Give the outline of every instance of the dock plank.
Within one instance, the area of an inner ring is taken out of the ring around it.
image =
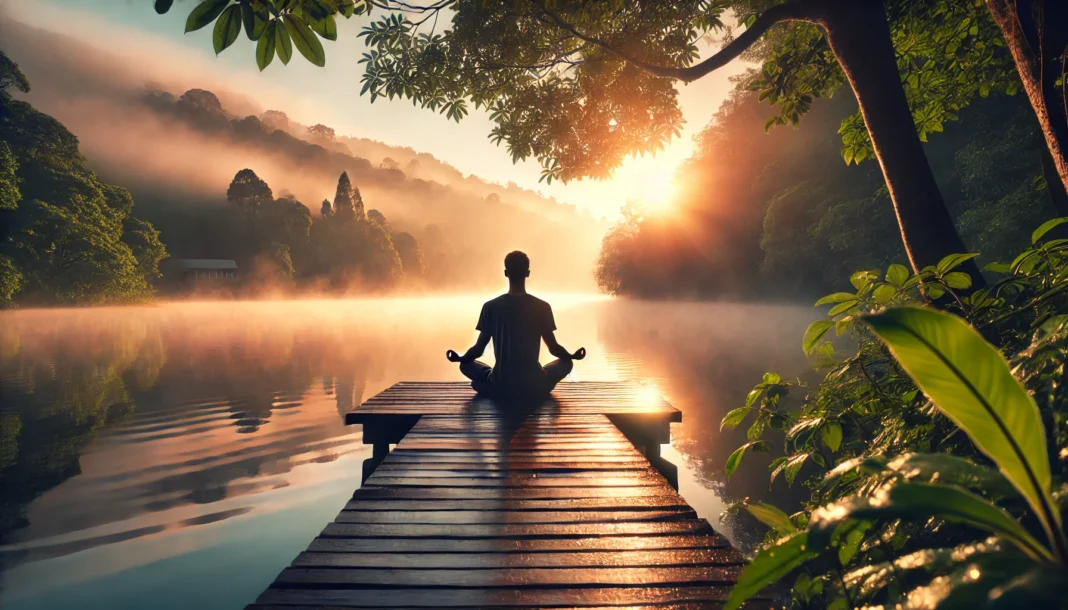
[[[465,384],[438,382],[403,382],[373,397],[347,416],[346,422],[365,424],[365,441],[384,448],[345,507],[257,600],[248,610],[499,607],[524,608],[675,608],[682,610],[722,606],[746,559],[694,511],[647,458],[649,445],[666,442],[669,422],[679,421],[679,412],[647,387],[609,382],[562,383],[549,400],[519,412],[475,396]],[[768,599],[758,599],[746,608],[772,608]]]

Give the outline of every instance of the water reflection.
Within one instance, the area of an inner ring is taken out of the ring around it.
[[[361,461],[370,455],[358,428],[345,428],[340,415],[399,380],[460,380],[459,372],[442,357],[446,349],[471,343],[480,298],[175,304],[149,308],[4,312],[0,318],[0,602],[11,608],[64,607],[77,598],[79,607],[136,607],[145,594],[177,607],[229,608],[246,604],[334,516],[359,482]],[[743,435],[719,435],[719,420],[768,368],[793,376],[805,370],[797,340],[813,314],[808,308],[715,304],[634,303],[559,297],[552,299],[562,343],[589,346],[590,356],[577,366],[570,380],[642,379],[684,412],[683,423],[673,427],[673,443],[663,456],[679,465],[680,491],[702,515],[716,522],[725,498],[763,497],[768,477],[758,455],[725,484],[722,466]],[[745,545],[747,530],[726,525],[723,532]],[[190,591],[190,578],[204,584]]]

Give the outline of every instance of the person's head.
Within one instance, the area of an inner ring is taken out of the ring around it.
[[[530,264],[529,257],[524,253],[520,251],[513,251],[506,255],[504,260],[505,274],[511,282],[522,281],[529,277],[530,271]]]

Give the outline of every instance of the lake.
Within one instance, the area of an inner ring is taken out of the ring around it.
[[[358,427],[343,426],[343,413],[400,380],[462,380],[458,370],[443,357],[447,349],[465,350],[473,340],[481,296],[384,299],[177,303],[145,307],[0,312],[0,605],[9,610],[78,607],[84,609],[166,608],[235,609],[250,603],[342,507],[359,483],[361,462],[371,455]],[[719,421],[769,369],[788,377],[805,374],[810,368],[799,348],[802,332],[817,313],[810,307],[750,304],[633,302],[569,295],[552,296],[560,343],[572,351],[584,345],[589,353],[567,380],[637,380],[662,394],[684,414],[662,455],[678,466],[680,491],[701,516],[745,550],[763,535],[749,521],[719,518],[729,500],[768,497],[767,455],[750,456],[729,482],[723,474],[725,460],[744,440],[744,430],[720,434]]]

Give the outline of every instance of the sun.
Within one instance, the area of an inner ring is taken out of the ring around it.
[[[676,167],[675,158],[647,157],[628,160],[616,171],[615,179],[620,182],[619,186],[624,194],[626,201],[637,203],[650,214],[661,214],[671,210],[678,192],[675,176]]]

